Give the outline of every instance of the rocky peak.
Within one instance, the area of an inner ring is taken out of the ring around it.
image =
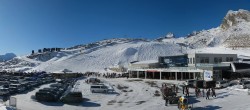
[[[228,11],[228,12],[224,18],[220,27],[223,29],[228,29],[229,27],[237,25],[242,22],[250,22],[250,12],[246,10],[240,9],[237,11],[231,11],[233,10]]]
[[[169,33],[164,37],[167,38],[175,38],[175,35],[174,34],[170,32],[171,33]]]

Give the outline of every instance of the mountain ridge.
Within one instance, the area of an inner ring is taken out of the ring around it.
[[[13,53],[7,53],[3,55],[0,55],[0,62],[4,62],[12,59],[16,57],[17,56]]]

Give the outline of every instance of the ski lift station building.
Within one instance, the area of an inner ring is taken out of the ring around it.
[[[198,79],[209,80],[219,80],[223,79],[223,76],[227,74],[227,71],[231,71],[235,69],[233,63],[233,62],[237,62],[238,58],[237,59],[237,54],[226,54],[199,53],[195,53],[191,54],[185,54],[170,56],[160,56],[159,55],[158,60],[159,61],[155,60],[136,62],[131,62],[128,69],[129,77],[133,78],[154,79],[176,80]]]

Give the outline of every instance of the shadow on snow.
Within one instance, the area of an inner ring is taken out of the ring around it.
[[[189,103],[190,104],[195,104],[201,102],[198,100],[197,99],[195,96],[190,96],[188,97]]]
[[[90,102],[90,99],[87,99],[85,97],[81,103],[66,103],[67,105],[76,106],[91,107],[98,107],[102,105],[94,102]],[[62,106],[65,104],[61,102],[38,102],[47,106]]]
[[[223,107],[209,105],[205,107],[195,107],[191,109],[193,110],[218,110],[222,108]]]

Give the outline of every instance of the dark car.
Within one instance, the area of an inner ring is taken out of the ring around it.
[[[49,92],[55,95],[55,98],[59,99],[61,95],[58,90],[59,89],[46,88],[42,89],[40,89],[39,92]]]
[[[247,82],[242,83],[244,89],[249,89],[250,87],[250,81],[245,81]]]
[[[58,97],[54,94],[50,92],[46,91],[38,91],[40,92],[36,92],[35,96],[38,101],[52,102],[54,102],[58,100]]]
[[[194,87],[201,88],[215,88],[216,84],[216,82],[214,81],[210,81],[200,80],[196,80],[194,83]]]
[[[82,94],[81,92],[70,92],[66,95],[64,96],[59,100],[65,103],[79,103],[83,101]]]
[[[11,87],[9,89],[9,93],[12,94],[16,94],[18,92],[17,88]]]
[[[186,85],[189,87],[194,87],[194,82],[197,80],[186,80],[185,82],[185,86]]]

